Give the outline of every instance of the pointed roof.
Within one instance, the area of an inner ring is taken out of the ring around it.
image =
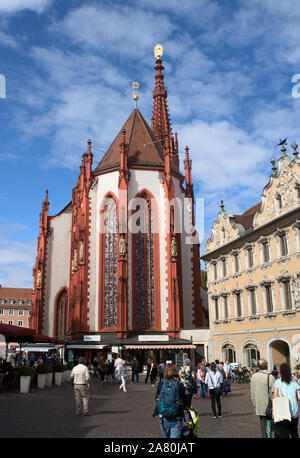
[[[122,130],[126,129],[126,138],[128,145],[128,167],[139,166],[153,168],[164,168],[164,157],[163,150],[160,146],[160,142],[154,136],[148,124],[138,109],[135,108],[121,129],[113,142],[94,171],[94,172],[107,170],[117,168],[120,166],[120,144],[122,143],[123,137]]]

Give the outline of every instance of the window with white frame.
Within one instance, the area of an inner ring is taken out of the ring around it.
[[[14,310],[13,309],[9,309],[9,315],[14,315]]]
[[[18,300],[18,304],[21,305],[22,305],[24,301],[22,300]]]
[[[23,326],[23,321],[18,321],[18,326]]]
[[[286,256],[288,253],[288,248],[287,237],[286,233],[282,233],[279,238],[280,242],[280,252],[281,256]]]
[[[14,304],[15,302],[15,300],[14,299],[10,299],[9,302],[10,304]]]
[[[256,288],[254,287],[249,287],[248,289],[249,299],[249,303],[250,315],[256,315],[257,313],[257,303],[256,292]]]
[[[286,276],[281,277],[277,280],[280,282],[281,293],[281,297],[283,305],[283,310],[291,310],[293,306],[291,290],[291,281],[290,277]]]
[[[18,314],[19,316],[23,316],[24,314],[24,310],[23,309],[19,309]]]
[[[227,277],[227,262],[226,258],[222,258],[222,268],[223,278]]]
[[[262,255],[263,261],[264,263],[269,262],[270,258],[270,252],[269,243],[266,239],[261,245],[262,245]]]
[[[4,310],[2,309],[0,309],[0,315],[4,315]]]
[[[236,290],[233,292],[235,297],[236,311],[236,316],[237,318],[241,318],[243,316],[242,307],[242,295],[240,290]]]
[[[247,247],[247,258],[248,268],[249,268],[253,267],[254,263],[254,259],[253,248],[251,245],[248,249]]]
[[[213,276],[215,282],[218,278],[218,274],[217,263],[215,260],[212,264]]]
[[[217,322],[220,318],[219,311],[219,299],[218,297],[214,297],[213,299],[214,303],[215,319]]]
[[[265,297],[266,312],[269,313],[273,312],[274,310],[273,298],[272,287],[271,283],[267,283],[264,285]]]
[[[233,255],[233,259],[234,271],[235,273],[239,273],[240,269],[239,255],[236,251]]]
[[[13,325],[13,321],[9,320],[8,323],[9,325]]]
[[[228,319],[229,317],[229,298],[227,294],[223,296],[224,315],[224,319]]]

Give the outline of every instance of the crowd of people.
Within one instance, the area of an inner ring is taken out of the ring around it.
[[[145,385],[150,381],[151,386],[156,387],[154,416],[159,416],[162,435],[169,438],[181,437],[189,423],[189,433],[195,425],[198,417],[197,411],[193,407],[193,399],[209,399],[213,419],[222,419],[222,399],[231,392],[231,382],[234,377],[232,364],[227,360],[223,363],[217,360],[210,363],[203,359],[197,368],[192,368],[190,359],[186,359],[182,367],[178,368],[172,363],[167,361],[159,363],[148,358],[146,366]],[[288,363],[282,363],[278,369],[274,366],[272,370],[268,370],[268,363],[264,358],[253,364],[250,382],[250,395],[255,413],[259,419],[262,437],[298,438],[298,402],[300,398],[300,387],[297,380],[292,375],[291,368]],[[89,389],[91,376],[103,383],[118,383],[120,391],[127,392],[128,376],[128,370],[131,366],[131,383],[139,383],[143,366],[135,355],[129,364],[119,354],[115,359],[93,358],[91,366],[85,358],[77,359],[71,375],[74,388],[76,415],[89,415],[88,409]],[[17,381],[18,368],[23,365],[29,365],[35,372],[40,364],[54,364],[63,362],[56,353],[44,353],[39,355],[16,352],[9,354],[8,359],[0,359],[0,384],[8,389]],[[273,400],[280,397],[288,399],[288,412],[281,411],[278,415],[279,407],[275,407]],[[187,413],[191,421],[187,420]]]
[[[8,354],[6,358],[0,357],[0,387],[6,390],[10,390],[17,387],[19,383],[18,371],[20,367],[26,365],[32,368],[32,386],[37,386],[37,368],[39,365],[46,364],[53,365],[57,363],[62,363],[63,361],[56,352],[51,352],[38,353],[30,352],[21,352],[13,351]]]

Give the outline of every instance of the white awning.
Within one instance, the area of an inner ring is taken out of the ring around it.
[[[126,345],[123,347],[127,350],[132,349],[194,349],[197,347],[196,346],[191,344],[187,344],[185,345]]]
[[[73,345],[66,345],[66,348],[69,349],[94,349],[98,350],[103,349],[105,345],[97,345],[99,344],[91,345],[93,344],[85,345],[75,344]]]

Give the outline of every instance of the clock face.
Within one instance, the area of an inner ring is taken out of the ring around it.
[[[154,47],[154,54],[157,59],[159,59],[163,54],[163,49],[162,45],[158,44]]]

